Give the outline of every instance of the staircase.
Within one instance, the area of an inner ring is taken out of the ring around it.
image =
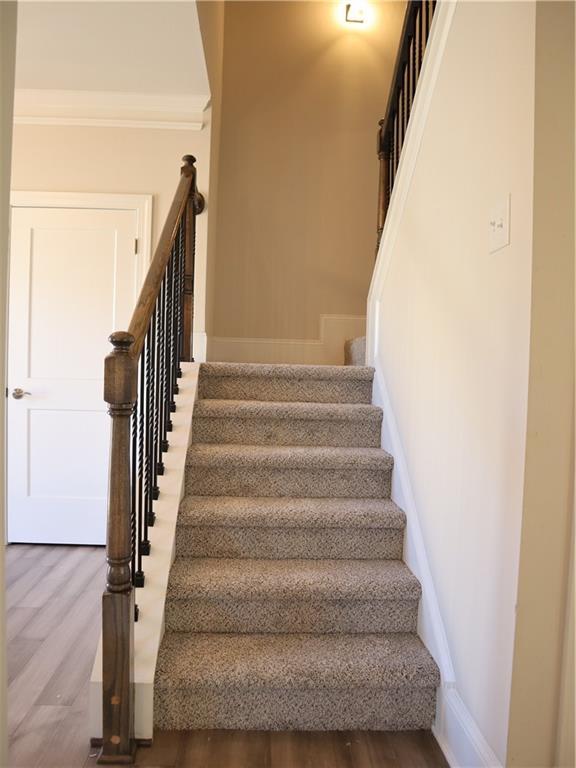
[[[166,630],[160,649],[155,682],[154,727],[162,729],[234,728],[279,730],[428,729],[434,718],[439,671],[415,632],[421,585],[401,560],[406,516],[389,498],[393,459],[379,448],[382,412],[371,404],[373,370],[365,367],[226,364],[212,363],[200,366],[199,397],[194,409],[193,442],[187,460],[186,493],[179,514],[175,559],[170,576],[165,619]]]

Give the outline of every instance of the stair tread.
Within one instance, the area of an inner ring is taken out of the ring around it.
[[[166,633],[160,649],[155,684],[162,687],[228,687],[315,688],[340,688],[346,691],[353,687],[427,688],[439,686],[440,678],[436,664],[416,634],[400,633],[359,635]]]
[[[291,469],[295,468],[314,469],[360,469],[387,470],[393,467],[393,458],[381,448],[363,448],[295,446],[272,446],[229,444],[195,444],[188,449],[187,465],[201,466],[269,468]]]
[[[277,419],[289,419],[335,421],[363,421],[380,422],[382,418],[382,408],[368,404],[328,403],[281,401],[203,399],[197,401],[194,408],[194,418]]]
[[[401,560],[299,560],[289,559],[279,560],[259,559],[179,558],[172,564],[167,599],[226,599],[245,600],[314,598],[326,600],[419,600],[421,592],[420,582]]]
[[[226,363],[202,363],[200,372],[203,377],[252,377],[281,378],[327,380],[339,379],[344,380],[363,380],[372,381],[374,374],[374,368],[367,366],[308,365],[292,364]]]
[[[260,497],[199,496],[188,495],[181,502],[178,521],[179,526],[231,527],[284,528],[350,528],[403,529],[407,518],[391,499]]]

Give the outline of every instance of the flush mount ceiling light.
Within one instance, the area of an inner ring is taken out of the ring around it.
[[[364,3],[360,2],[355,2],[346,4],[345,11],[345,19],[346,23],[355,24],[364,24],[366,19],[366,8]]]

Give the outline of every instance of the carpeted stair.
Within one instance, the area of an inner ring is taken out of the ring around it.
[[[405,515],[389,498],[393,459],[380,448],[381,410],[370,405],[373,371],[368,367],[219,364],[201,365],[198,400],[193,416],[193,442],[187,460],[186,489],[178,520],[176,558],[171,572],[166,605],[166,632],[161,645],[155,681],[155,726],[164,729],[222,728],[291,730],[360,729],[390,730],[430,728],[434,717],[439,670],[415,633],[421,585],[401,560]]]

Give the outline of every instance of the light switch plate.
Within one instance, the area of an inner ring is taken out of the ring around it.
[[[508,194],[500,199],[492,208],[490,212],[489,223],[489,253],[493,253],[509,245],[510,241],[510,195]]]

